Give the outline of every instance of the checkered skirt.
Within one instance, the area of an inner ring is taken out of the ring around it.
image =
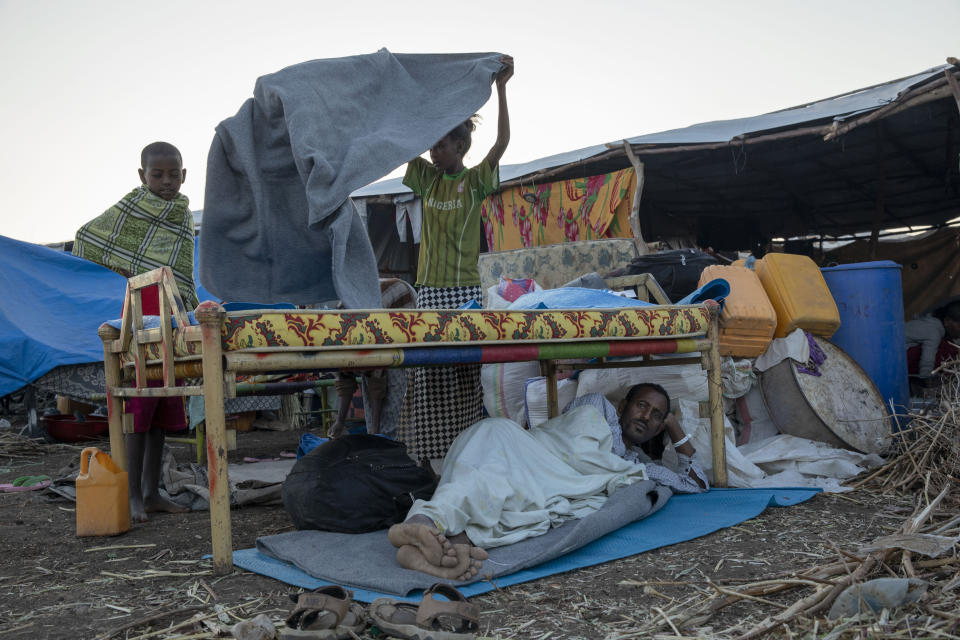
[[[429,459],[442,458],[458,434],[482,418],[483,397],[480,376],[480,364],[450,367],[415,368],[412,377],[412,433],[410,437],[410,453],[418,459]],[[423,286],[418,290],[417,307],[423,309],[456,309],[473,299],[480,300],[481,286],[468,286],[443,288]]]

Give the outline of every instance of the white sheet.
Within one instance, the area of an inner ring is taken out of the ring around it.
[[[453,534],[465,531],[475,545],[486,548],[505,545],[545,533],[550,527],[570,519],[581,518],[599,509],[615,489],[646,479],[644,465],[631,463],[612,453],[610,429],[597,408],[587,406],[576,408],[527,432],[511,420],[496,418],[483,420],[460,434],[451,446],[443,465],[441,482],[430,501],[417,500],[407,515],[426,515],[448,533]]]

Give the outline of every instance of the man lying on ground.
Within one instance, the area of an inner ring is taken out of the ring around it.
[[[585,395],[571,403],[562,415],[528,431],[508,419],[492,418],[478,422],[457,437],[446,456],[439,485],[430,501],[417,500],[403,522],[390,528],[389,537],[401,566],[449,580],[466,580],[476,575],[489,549],[546,533],[552,527],[596,511],[616,489],[647,478],[680,493],[704,492],[709,486],[702,467],[693,459],[694,449],[675,418],[669,413],[670,397],[660,385],[643,383],[630,388],[618,411],[600,394]],[[652,461],[663,456],[663,431],[668,433],[680,459],[678,473]]]

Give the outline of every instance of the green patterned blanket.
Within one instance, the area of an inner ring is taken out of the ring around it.
[[[132,191],[104,213],[85,224],[77,231],[72,254],[102,265],[129,277],[164,266],[172,267],[178,289],[188,310],[195,308],[198,302],[193,279],[194,227],[188,198],[181,194],[169,202],[150,192],[146,186],[142,185]]]

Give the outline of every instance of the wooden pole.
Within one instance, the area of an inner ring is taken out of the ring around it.
[[[877,185],[875,193],[875,211],[869,246],[869,261],[875,260],[879,249],[879,236],[885,213],[885,167],[884,130],[882,121],[877,123],[876,136],[876,155]]]
[[[172,388],[176,386],[175,375],[175,366],[172,324],[170,320],[171,309],[167,294],[168,283],[164,280],[159,286],[163,289],[158,294],[161,335],[161,345],[163,380],[163,387]],[[144,377],[146,380],[146,363],[143,368]]]
[[[112,394],[113,390],[121,387],[121,367],[118,353],[113,352],[112,347],[119,338],[121,331],[105,323],[98,330],[98,335],[103,342],[109,433],[111,458],[122,470],[127,471],[127,462],[123,424],[123,399]]]
[[[830,128],[830,132],[823,136],[824,141],[828,141],[838,137],[856,128],[877,120],[889,117],[907,109],[950,96],[951,94],[947,79],[943,78],[909,91],[901,95],[894,101],[863,116],[841,123],[835,121]]]
[[[958,110],[960,110],[960,87],[952,69],[946,69],[944,73],[950,88],[951,93],[955,100]]]
[[[703,362],[702,367],[708,371],[708,389],[711,435],[712,460],[714,475],[714,487],[726,487],[728,483],[726,460],[723,405],[722,400],[721,361],[718,345],[719,331],[719,309],[715,306],[711,306],[711,317],[707,335],[711,342],[708,352],[702,355]]]
[[[551,360],[540,361],[541,374],[546,378],[546,387],[548,414],[548,418],[552,418],[557,417],[560,413],[557,383],[557,370],[556,363]]]
[[[634,237],[635,244],[640,255],[646,255],[651,252],[643,237],[639,219],[639,210],[645,178],[644,171],[644,166],[634,153],[630,144],[625,139],[623,142],[624,150],[634,169],[636,178],[636,182],[629,221]]]
[[[210,503],[210,511],[214,572],[219,575],[231,572],[233,568],[227,455],[228,445],[225,425],[221,328],[225,312],[219,304],[208,301],[197,306],[196,316],[201,325],[202,345],[203,381],[205,404],[205,416]]]

